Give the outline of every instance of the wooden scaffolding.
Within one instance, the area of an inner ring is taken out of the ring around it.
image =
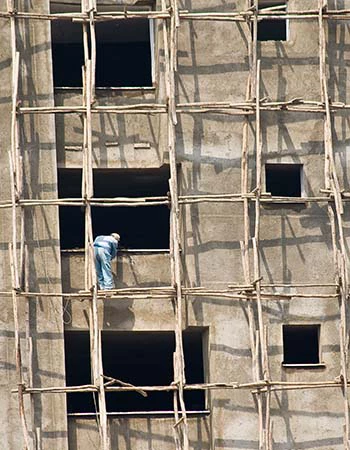
[[[278,390],[307,389],[338,387],[344,399],[344,448],[350,450],[350,432],[347,367],[348,359],[348,266],[343,229],[344,202],[350,200],[350,193],[341,190],[335,165],[332,124],[333,115],[340,111],[350,110],[350,105],[331,101],[328,90],[326,58],[326,31],[329,21],[350,20],[350,10],[330,10],[326,0],[319,0],[318,10],[290,11],[275,7],[259,11],[258,0],[247,0],[245,11],[219,12],[193,12],[178,9],[177,0],[161,0],[159,10],[130,11],[102,13],[98,11],[96,0],[81,0],[81,13],[48,14],[22,12],[16,9],[16,0],[7,0],[8,10],[0,13],[0,18],[11,23],[12,73],[12,101],[11,146],[9,153],[9,163],[11,178],[11,200],[0,203],[0,209],[12,210],[12,238],[9,244],[12,284],[12,291],[1,292],[1,296],[11,296],[13,303],[16,360],[18,386],[16,390],[25,446],[26,450],[35,449],[32,434],[28,428],[24,405],[24,395],[44,395],[48,393],[94,392],[98,396],[100,448],[106,450],[110,449],[105,396],[105,392],[134,391],[172,391],[173,398],[175,449],[189,450],[187,414],[184,399],[184,390],[241,389],[249,390],[256,397],[259,422],[259,449],[272,450],[272,425],[270,411],[271,392]],[[91,207],[95,205],[142,205],[145,198],[96,199],[93,194],[92,115],[104,113],[117,114],[162,114],[167,116],[167,140],[170,168],[170,197],[146,198],[152,204],[170,204],[170,253],[172,284],[166,287],[115,289],[112,298],[127,298],[145,300],[164,298],[174,302],[174,326],[176,347],[174,357],[174,381],[168,386],[117,386],[104,379],[101,350],[101,331],[98,318],[98,302],[108,301],[97,289],[93,255],[93,233],[91,219]],[[22,365],[18,304],[37,297],[60,297],[72,301],[84,298],[89,301],[92,380],[90,385],[36,388],[25,383]],[[316,382],[289,382],[270,379],[267,329],[263,311],[262,302],[282,298],[331,298],[340,300],[340,373],[336,380]],[[95,23],[105,20],[122,20],[127,18],[150,18],[161,24],[164,52],[166,99],[165,103],[145,103],[117,106],[95,106],[96,37]],[[261,276],[260,261],[260,219],[262,203],[295,203],[299,201],[327,204],[334,252],[334,284],[264,284]],[[249,73],[245,102],[208,102],[176,103],[177,34],[182,22],[196,20],[240,23],[247,28],[247,36],[252,36],[248,47]],[[252,381],[242,384],[232,381],[191,385],[186,384],[182,335],[182,320],[184,304],[187,298],[212,296],[246,302],[248,306],[252,362]],[[84,51],[83,84],[83,104],[79,106],[22,107],[18,92],[21,56],[16,35],[17,26],[22,21],[52,21],[57,20],[82,21]],[[25,256],[24,215],[25,209],[46,205],[79,205],[85,207],[85,290],[84,294],[59,292],[50,293],[36,292],[21,289]],[[241,165],[241,194],[226,193],[207,195],[179,195],[177,180],[176,131],[177,115],[183,113],[201,114],[214,113],[242,116],[244,120]],[[244,239],[240,244],[245,285],[229,285],[223,290],[212,290],[205,287],[190,288],[184,285],[181,272],[180,239],[181,206],[203,202],[235,202],[243,205]],[[83,178],[81,199],[26,200],[23,195],[22,157],[19,133],[20,116],[36,114],[83,114]],[[262,155],[261,116],[266,111],[282,111],[286,113],[317,113],[324,118],[324,188],[322,195],[298,199],[294,197],[272,197],[263,192],[262,179]],[[299,99],[272,102],[261,97],[260,64],[257,49],[258,21],[264,18],[318,21],[319,35],[320,102]],[[248,158],[255,158],[256,186],[250,192],[248,178]],[[255,124],[255,155],[249,155],[248,129],[251,123]],[[275,291],[276,286],[293,287],[298,291],[294,294],[280,294]],[[334,293],[324,294],[316,290],[325,287],[331,287]],[[254,233],[250,235],[251,210],[253,211]],[[249,269],[253,261],[253,274]]]

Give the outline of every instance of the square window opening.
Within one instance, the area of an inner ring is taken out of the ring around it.
[[[175,340],[173,332],[120,332],[102,331],[102,354],[104,375],[137,386],[169,386],[173,380],[173,353],[175,349]],[[156,413],[173,411],[173,392],[148,392],[146,398],[136,392],[106,392],[106,404],[108,413],[118,413],[143,412]],[[90,348],[90,340],[88,331],[67,331],[65,334],[66,382],[68,386],[87,384],[91,383]],[[203,330],[194,330],[183,331],[184,352],[187,384],[204,383],[203,344]],[[93,399],[93,394],[83,393],[71,393],[67,395],[67,413],[95,413],[96,409]],[[185,391],[185,399],[186,409],[190,412],[205,412],[205,393],[201,390]]]
[[[113,207],[93,206],[91,209],[94,238],[99,235],[106,235],[116,231],[121,235],[120,247],[126,249],[169,249],[169,226],[170,212],[167,205],[156,205],[154,206],[139,206],[133,207],[123,206]],[[169,166],[163,166],[158,169],[93,169],[94,198],[135,197],[143,197],[166,196],[169,189],[168,181],[170,176]],[[84,248],[85,238],[85,214],[84,207],[68,206],[60,206],[59,210],[60,226],[60,239],[61,249],[66,250],[77,248]],[[58,169],[58,190],[60,198],[81,198],[82,169]]]
[[[268,18],[260,20],[258,23],[257,38],[258,41],[287,41],[287,20],[283,18],[281,19],[266,19]],[[262,12],[267,8],[275,7],[280,6],[287,7],[287,2],[278,0],[259,0],[259,11]],[[282,11],[285,9],[278,9],[278,11]]]
[[[266,192],[270,192],[272,196],[285,197],[302,197],[302,164],[280,164],[274,163],[274,164],[265,164],[266,188]]]
[[[96,42],[96,87],[106,88],[111,87],[153,87],[152,65],[153,53],[153,24],[152,20],[140,18],[142,19],[128,19],[97,22],[95,26]],[[84,64],[83,27],[81,23],[65,20],[54,20],[51,25],[53,70],[54,86],[59,87],[82,88],[82,68]],[[51,13],[74,12],[81,12],[78,4],[68,5],[60,2],[51,2]],[[88,28],[89,53],[91,57],[91,36]]]
[[[295,364],[297,365],[320,364],[319,344],[320,330],[320,325],[283,325],[283,349],[284,353],[283,364]]]

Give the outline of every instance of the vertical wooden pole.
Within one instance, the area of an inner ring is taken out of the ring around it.
[[[176,432],[181,426],[181,431],[175,440],[176,445],[181,438],[182,449],[188,450],[189,446],[187,415],[184,399],[185,369],[183,349],[182,330],[182,302],[181,279],[180,237],[178,191],[175,140],[175,127],[177,123],[175,101],[175,82],[174,73],[176,66],[177,51],[176,44],[176,29],[179,23],[176,13],[177,9],[176,0],[171,0],[171,16],[170,21],[169,40],[166,20],[163,20],[163,36],[165,71],[165,79],[168,110],[168,143],[170,170],[170,180],[171,212],[170,227],[171,245],[170,243],[171,255],[172,283],[175,289],[176,294],[175,303],[175,345],[174,368],[174,381],[178,388],[177,392],[179,404],[181,412],[181,422],[179,422],[177,407],[174,404],[174,412],[176,423]],[[165,0],[162,0],[162,10],[166,9]]]
[[[20,160],[18,144],[18,123],[16,113],[18,98],[18,89],[19,67],[19,53],[17,50],[16,23],[16,18],[15,13],[16,9],[14,0],[7,0],[7,4],[8,12],[11,13],[10,22],[11,45],[12,73],[12,109],[11,132],[11,140],[13,147],[13,161],[15,172],[15,185],[17,191],[21,191],[22,187],[19,178],[21,170],[20,167]]]
[[[267,379],[267,364],[265,352],[265,342],[261,293],[261,283],[260,260],[259,250],[260,230],[260,202],[261,188],[262,166],[262,148],[261,135],[260,112],[260,60],[257,61],[256,76],[256,81],[255,85],[256,91],[256,133],[255,137],[256,143],[256,177],[255,200],[255,222],[253,244],[254,276],[255,290],[256,290],[257,306],[258,324],[260,348],[260,360],[261,376],[265,379]],[[262,437],[266,435],[264,429],[258,434]],[[264,438],[262,442],[260,439],[260,447],[263,448],[264,444]],[[263,424],[262,419],[258,422]],[[259,401],[260,395],[259,394],[258,399]]]
[[[97,9],[96,4],[96,0],[90,0],[89,13],[90,36],[91,50],[91,103],[94,103],[95,99],[96,71],[96,38],[95,17],[95,13]]]
[[[15,347],[17,380],[18,392],[18,405],[23,437],[24,441],[24,450],[31,450],[31,440],[28,429],[25,411],[24,402],[24,382],[23,375],[21,351],[21,347],[19,329],[19,319],[17,297],[17,291],[13,286],[12,293],[14,323]],[[16,278],[14,265],[15,253],[12,242],[9,245],[9,256],[10,262],[12,283],[14,287],[14,285]]]
[[[83,116],[83,153],[82,182],[82,198],[86,200],[88,196],[89,177],[88,162],[88,149],[89,143],[87,118],[88,116],[88,110],[87,112],[89,92],[88,78],[92,75],[88,73],[89,57],[89,47],[88,30],[86,22],[83,22],[82,26],[84,59],[84,65],[82,69],[83,99],[83,105],[86,109],[86,113]],[[90,264],[90,260],[87,250],[88,246],[87,229],[87,223],[89,214],[86,210],[86,202],[85,204],[85,253],[84,258],[85,268],[84,272],[85,282],[85,290],[89,289],[91,285],[90,275],[91,271]],[[81,0],[81,12],[85,14],[89,9],[88,0]]]
[[[268,367],[264,328],[261,295],[261,277],[259,247],[260,233],[260,211],[261,207],[260,203],[262,175],[262,145],[261,134],[260,111],[260,69],[261,65],[257,55],[257,44],[259,7],[258,0],[254,0],[253,31],[253,43],[251,53],[253,79],[252,82],[252,92],[255,92],[256,128],[255,127],[256,156],[255,160],[256,164],[255,210],[255,215],[254,238],[252,239],[253,247],[254,277],[257,305],[258,331],[259,353],[256,357],[258,365],[260,359],[260,367],[257,367],[257,379],[262,376],[266,381],[268,375]],[[259,420],[259,449],[268,448],[266,425],[266,421],[269,420],[270,412],[265,409],[265,425],[264,425],[262,393],[258,390],[257,396]],[[269,399],[265,405],[268,409],[270,405]],[[268,392],[267,397],[271,394]]]
[[[22,191],[22,172],[21,161],[18,149],[18,129],[17,112],[18,90],[20,63],[20,56],[17,50],[16,28],[15,7],[14,0],[7,0],[7,4],[8,12],[12,14],[10,19],[11,35],[12,73],[12,89],[11,96],[12,100],[11,119],[11,148],[9,152],[9,160],[11,192],[12,214],[12,239],[9,245],[9,254],[11,273],[12,295],[15,342],[15,350],[16,366],[18,389],[18,405],[25,450],[31,450],[31,441],[26,418],[24,402],[24,383],[22,363],[20,335],[19,314],[18,309],[17,294],[20,286],[17,250],[18,237],[17,236],[17,203],[20,198]],[[24,214],[21,210],[21,231],[24,230]],[[21,274],[22,272],[22,262],[21,264]]]
[[[251,67],[252,71],[252,93],[256,91],[257,72],[257,43],[258,21],[258,8],[259,10],[258,0],[251,0],[253,7],[254,14],[253,18],[252,37],[251,57],[252,63]]]
[[[182,450],[182,445],[181,432],[179,431],[180,421],[179,409],[178,400],[178,393],[176,389],[173,393],[173,402],[174,414],[175,424],[173,428],[175,447],[176,450]],[[178,357],[175,351],[173,354],[174,380],[176,381],[178,378],[179,369],[178,366]]]
[[[257,403],[258,415],[258,434],[259,438],[258,447],[259,450],[263,450],[264,444],[264,424],[263,407],[262,394],[260,390],[261,389],[257,389],[256,399]],[[256,336],[255,340],[256,344],[255,349],[255,362],[256,360],[255,378],[258,382],[261,378],[260,355],[261,354],[260,345],[260,337],[259,330],[256,330]]]
[[[243,210],[244,234],[243,241],[240,242],[244,277],[246,286],[251,284],[250,273],[249,243],[250,241],[250,224],[249,203],[249,199],[247,196],[249,187],[248,168],[248,147],[249,117],[247,114],[244,119],[242,143],[241,177],[241,191],[243,195]],[[254,315],[252,302],[247,298],[248,321],[252,359],[252,376],[255,381],[259,381],[259,376],[256,377],[257,371],[257,367],[259,363],[256,358],[256,350]],[[246,101],[252,100],[251,99],[253,71],[252,48],[252,30],[251,21],[247,21],[248,31],[248,51],[249,71],[246,90]],[[251,6],[251,1],[247,0],[246,5],[247,11]]]
[[[270,410],[271,406],[271,392],[268,384],[266,388],[265,399],[265,446],[266,450],[272,450],[272,431],[271,412]],[[266,367],[266,379],[270,381],[270,374],[268,360],[268,329],[266,325],[264,327],[264,346],[263,350]]]
[[[17,249],[17,205],[20,195],[18,188],[18,164],[17,153],[18,145],[17,122],[17,114],[16,110],[18,98],[19,63],[19,52],[13,52],[14,58],[12,62],[13,66],[12,77],[12,100],[11,123],[11,150],[9,154],[9,158],[11,182],[12,210],[12,243],[14,252],[13,259],[15,279],[14,287],[19,288],[18,266]],[[16,42],[12,42],[12,46],[16,46]]]
[[[334,256],[336,281],[339,285],[340,309],[340,360],[341,364],[340,371],[340,378],[342,382],[342,390],[344,402],[344,413],[345,417],[344,432],[344,449],[350,450],[350,428],[347,367],[348,361],[348,332],[347,321],[348,309],[347,305],[348,299],[348,263],[343,228],[343,205],[338,177],[335,166],[332,131],[332,121],[330,107],[327,81],[326,58],[326,21],[324,20],[323,13],[327,8],[327,0],[319,0],[319,48],[321,97],[325,105],[326,112],[324,118],[324,137],[325,159],[325,185],[326,189],[330,189],[334,203],[335,215],[330,202],[328,205],[328,212],[331,226]]]
[[[84,104],[86,111],[83,122],[84,126],[83,161],[83,179],[82,186],[83,190],[82,194],[85,201],[85,290],[90,290],[92,294],[90,301],[90,320],[89,324],[90,338],[90,356],[93,384],[97,387],[98,395],[99,416],[97,420],[99,429],[100,439],[100,445],[102,450],[109,450],[108,426],[103,373],[101,333],[99,325],[97,288],[97,284],[94,260],[92,220],[91,209],[91,199],[93,196],[93,163],[92,154],[93,150],[92,137],[92,114],[91,110],[94,99],[96,56],[96,50],[94,13],[96,9],[96,5],[94,1],[82,0],[82,12],[89,14],[91,54],[91,60],[90,58],[89,37],[86,22],[83,26],[84,63],[83,74],[83,90]]]

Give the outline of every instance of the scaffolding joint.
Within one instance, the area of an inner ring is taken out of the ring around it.
[[[263,280],[263,276],[262,276],[258,278],[252,282],[252,284],[254,287],[255,288],[257,283],[258,283]]]
[[[181,417],[173,426],[174,430],[176,428],[184,421],[185,417],[183,414]]]

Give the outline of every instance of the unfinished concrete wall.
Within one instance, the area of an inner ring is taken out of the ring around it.
[[[24,379],[26,384],[41,388],[65,384],[64,367],[62,307],[60,298],[42,298],[38,296],[27,300],[24,296],[19,302],[20,334],[23,346]],[[33,292],[60,292],[61,286],[58,217],[57,206],[36,207],[25,211],[25,238],[26,266],[20,287]],[[30,199],[44,199],[57,197],[56,154],[54,120],[53,116],[27,116],[20,119],[19,144],[23,161],[23,197]],[[53,106],[53,100],[49,25],[45,22],[34,23],[24,20],[18,24],[16,36],[21,56],[20,63],[19,95],[23,106]],[[17,395],[11,392],[17,385],[14,345],[14,334],[11,297],[2,297],[4,316],[1,334],[4,340],[2,360],[2,371],[1,408],[3,412],[3,448],[10,449],[23,448],[22,434],[19,420]],[[34,410],[28,425],[34,434],[38,429],[37,445],[44,449],[68,449],[65,395],[55,394],[44,398],[33,397],[32,402],[26,401],[27,413]],[[1,201],[10,201],[9,152],[11,145],[11,58],[10,25],[8,19],[1,24],[1,148]],[[1,210],[1,233],[2,261],[7,263],[1,271],[1,291],[10,290],[11,284],[8,244],[11,240],[11,214]],[[31,5],[26,2],[18,2],[18,8],[23,11],[48,12],[48,3],[44,1]],[[7,11],[7,1],[0,1],[0,11]],[[18,232],[20,237],[20,222],[18,213]]]
[[[268,328],[268,350],[271,379],[294,382],[334,380],[339,374],[339,305],[331,287],[322,291],[324,298],[282,298],[283,294],[297,294],[300,290],[283,286],[273,292],[282,296],[263,303],[264,320]],[[244,22],[182,21],[179,31],[177,76],[176,81],[176,102],[245,101],[249,68],[248,51],[249,31]],[[306,202],[295,205],[263,205],[261,211],[261,270],[264,284],[334,283],[332,244],[327,203]],[[183,283],[186,287],[205,287],[217,290],[245,282],[240,245],[244,237],[242,203],[212,202],[180,206]],[[244,116],[210,113],[180,113],[176,129],[180,194],[241,193],[241,159]],[[253,380],[251,343],[248,322],[248,302],[213,296],[187,296],[183,316],[184,327],[208,327],[208,337],[205,359],[205,381],[246,383]],[[331,388],[274,392],[271,398],[274,449],[343,449],[344,406],[340,388]],[[82,167],[82,121],[78,114],[27,116],[21,119],[21,144],[24,156],[25,198],[42,199],[57,197],[57,167],[78,168]],[[261,60],[262,96],[276,101],[297,98],[320,101],[320,91],[317,20],[289,20],[288,42],[260,42],[257,55]],[[166,114],[128,115],[105,113],[92,116],[93,162],[95,168],[156,168],[168,162]],[[33,387],[65,385],[63,330],[88,330],[88,301],[63,300],[64,312],[60,299],[37,296],[21,306],[21,330],[25,347],[30,337],[32,344]],[[324,186],[324,114],[261,111],[263,163],[298,163],[303,165],[303,190],[306,197],[319,196]],[[76,292],[84,287],[84,260],[80,253],[59,253],[58,211],[56,206],[40,206],[26,212],[26,243],[28,248],[26,288],[32,291]],[[257,449],[259,440],[256,398],[249,390],[218,390],[207,392],[209,417],[189,418],[190,449]],[[50,27],[48,22],[23,20],[18,24],[21,55],[21,96],[24,106],[77,106],[82,104],[82,92],[53,90],[51,63]],[[40,449],[91,449],[100,446],[95,418],[69,417],[68,428],[64,394],[47,394],[34,397],[31,429],[40,428]],[[99,300],[99,329],[119,331],[159,331],[174,329],[173,303],[167,299],[112,299]],[[22,445],[16,399],[10,392],[16,385],[12,317],[10,297],[0,296],[3,314],[1,321],[1,407],[6,413],[2,415],[1,426],[5,440],[4,448],[19,449]],[[109,417],[111,449],[174,448],[170,418]],[[119,255],[115,268],[117,288],[167,286],[171,283],[169,254],[141,254]],[[10,177],[7,151],[10,146],[11,92],[11,57],[9,20],[5,19],[1,31],[0,60],[1,124],[0,131],[1,201],[10,200]],[[321,324],[321,366],[314,368],[283,368],[282,324]],[[328,43],[329,85],[333,100],[347,102],[347,69],[344,53],[349,40],[346,23],[329,25]],[[155,89],[96,93],[96,106],[164,102],[164,69],[161,26],[156,26],[156,84]],[[342,189],[349,187],[347,146],[348,125],[347,112],[342,112],[334,119],[335,159]],[[0,215],[1,231],[1,292],[11,288],[7,243],[11,238],[11,213],[3,208]],[[245,9],[246,1],[182,0],[178,6],[185,10],[226,12]],[[256,183],[255,150],[255,116],[249,116],[249,189],[253,190]],[[23,11],[49,12],[49,0],[42,0],[29,5],[24,1],[18,8]],[[317,1],[288,0],[288,10],[317,9]],[[348,240],[348,211],[344,213],[345,236]],[[251,236],[254,232],[254,207],[251,203]],[[6,1],[1,0],[0,10],[6,10]],[[25,370],[26,381],[31,385],[30,374]]]
[[[268,335],[271,378],[290,381],[334,379],[339,369],[339,304],[331,299],[314,299],[269,302],[264,305],[264,314],[269,331]],[[261,220],[261,255],[263,283],[271,283],[330,283],[334,282],[332,245],[326,205],[307,203],[300,205],[263,205]],[[247,33],[239,33],[240,25],[199,23],[185,25],[181,30],[180,48],[187,48],[186,59],[181,52],[179,97],[197,101],[244,100],[247,79],[246,52]],[[182,159],[183,191],[199,193],[239,192],[243,122],[241,118],[212,114],[192,115],[181,115],[178,131],[179,153]],[[239,241],[243,239],[243,213],[241,205],[217,203],[186,206],[183,211],[187,284],[223,288],[229,283],[244,283]],[[288,42],[260,42],[257,55],[261,59],[262,95],[278,101],[300,97],[320,101],[318,46],[318,28],[315,22],[290,20]],[[333,390],[323,393],[310,390],[278,393],[273,396],[271,413],[274,424],[274,448],[343,448],[341,418],[343,412],[341,393]],[[190,325],[209,325],[209,364],[211,382],[228,378],[242,382],[252,377],[246,305],[217,298],[193,298],[187,305]],[[323,117],[319,115],[261,112],[263,162],[303,163],[305,196],[320,196],[320,189],[324,188]],[[253,412],[255,408],[249,395],[214,391],[211,395],[212,442],[215,448],[258,448]],[[289,369],[282,367],[283,355],[282,324],[321,324],[321,355],[325,366],[318,369]],[[250,121],[249,185],[252,190],[255,185],[255,119]],[[348,183],[343,166],[347,162],[342,149],[347,146],[345,140],[337,148],[337,162],[342,184]],[[316,8],[317,2],[288,1],[288,10]],[[184,7],[203,9],[207,6],[185,2]],[[244,8],[243,3],[235,2],[234,9]],[[330,42],[328,51],[335,53]],[[280,288],[281,294],[291,291]],[[255,213],[251,205],[251,218]],[[345,129],[338,132],[344,136]]]

